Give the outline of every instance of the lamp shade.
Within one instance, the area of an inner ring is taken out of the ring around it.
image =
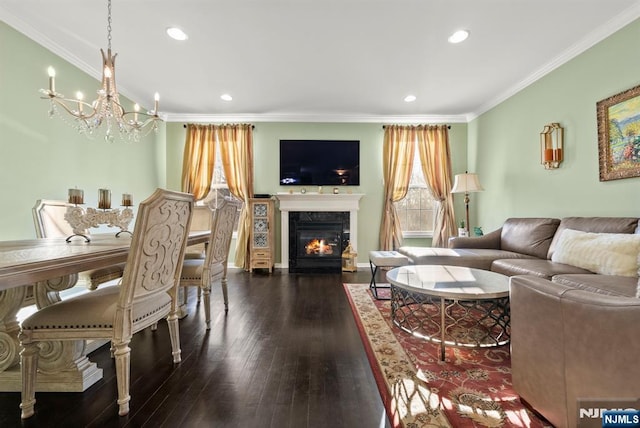
[[[469,193],[483,191],[484,189],[481,185],[479,181],[478,175],[474,173],[455,174],[453,189],[452,187],[451,193]]]

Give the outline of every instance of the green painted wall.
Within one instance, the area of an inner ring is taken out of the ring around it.
[[[384,131],[381,124],[331,123],[256,123],[254,131],[254,181],[255,193],[275,194],[279,192],[288,192],[290,186],[279,186],[279,139],[347,139],[360,140],[361,186],[350,187],[351,192],[365,194],[360,202],[360,209],[358,219],[358,259],[362,264],[368,260],[368,251],[378,249],[380,220],[382,211],[382,147]],[[179,189],[183,150],[186,131],[181,123],[167,123],[168,174],[167,181],[170,188]],[[452,124],[450,134],[454,173],[465,172],[467,124]],[[276,250],[276,261],[280,263],[280,220],[277,212],[276,239],[278,243]],[[405,240],[406,245],[429,245],[431,240]],[[460,216],[464,216],[460,198],[456,198]],[[294,187],[296,192],[301,188]],[[307,191],[318,191],[314,188]]]
[[[77,132],[67,123],[58,118],[50,119],[48,115],[49,102],[40,98],[39,89],[48,87],[47,67],[51,65],[57,70],[56,90],[71,97],[81,89],[89,99],[98,87],[98,81],[0,21],[0,130],[0,201],[3,218],[0,224],[0,240],[6,240],[36,237],[31,211],[37,199],[67,199],[67,188],[76,187],[84,189],[87,206],[96,207],[99,188],[107,187],[112,190],[114,204],[120,200],[122,193],[133,193],[135,203],[139,202],[152,193],[156,187],[164,186],[166,178],[166,152],[164,123],[159,133],[134,144],[118,141],[108,143],[101,139],[90,140]],[[96,67],[100,64],[100,53],[96,51]],[[91,229],[95,232],[112,230],[102,229]]]
[[[640,216],[640,177],[604,182],[599,182],[598,135],[596,116],[596,102],[640,84],[640,57],[637,53],[637,44],[640,39],[640,20],[629,25],[539,80],[504,102],[469,123],[468,152],[469,170],[478,172],[486,192],[471,194],[471,204],[477,224],[485,226],[484,231],[496,229],[507,217],[562,216]],[[545,124],[558,121],[565,130],[565,159],[559,169],[547,171],[540,163],[539,135]]]

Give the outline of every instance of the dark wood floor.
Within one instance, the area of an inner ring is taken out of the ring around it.
[[[219,286],[213,291],[212,328],[206,332],[202,307],[195,304],[195,289],[189,293],[189,315],[180,322],[182,363],[174,366],[171,362],[170,348],[166,323],[161,323],[157,331],[146,330],[135,335],[131,345],[131,411],[127,417],[117,416],[115,370],[106,345],[89,356],[104,370],[104,378],[83,393],[36,393],[36,415],[25,421],[20,421],[20,393],[0,393],[0,427],[144,427],[296,427],[389,427],[383,407],[342,286],[342,282],[369,282],[369,269],[347,274],[291,274],[278,270],[272,274],[229,271],[230,311],[224,315]]]

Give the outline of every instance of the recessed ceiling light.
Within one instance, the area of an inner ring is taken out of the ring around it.
[[[172,38],[179,41],[183,41],[188,39],[188,35],[181,29],[177,27],[168,27],[166,30],[167,34]]]
[[[229,94],[224,94],[220,96],[221,99],[225,101],[231,101],[233,99],[231,95]]]
[[[459,43],[465,40],[469,37],[469,31],[465,30],[459,30],[455,32],[448,38],[449,42],[454,44]]]
[[[404,99],[405,102],[414,102],[416,100],[416,96],[414,95],[407,95]]]

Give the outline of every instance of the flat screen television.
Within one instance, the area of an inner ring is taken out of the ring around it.
[[[321,186],[360,185],[359,166],[359,140],[280,140],[280,185],[306,185]]]

